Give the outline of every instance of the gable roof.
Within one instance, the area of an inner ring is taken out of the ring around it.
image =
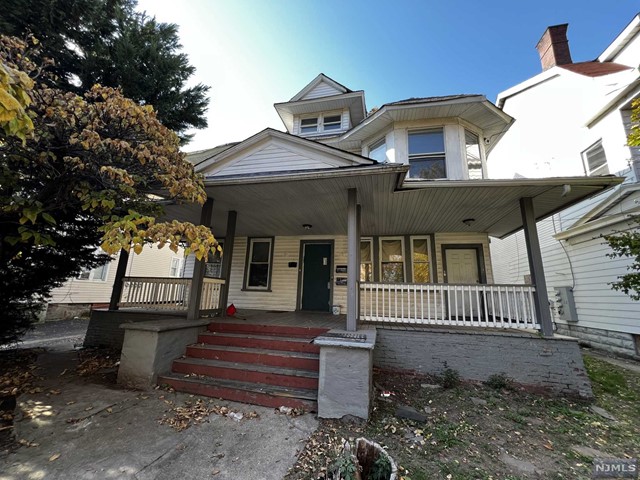
[[[254,175],[258,173],[279,173],[302,170],[314,170],[378,164],[373,160],[320,143],[273,129],[268,128],[222,151],[216,155],[205,160],[196,165],[196,172],[219,176],[227,168],[231,175]],[[274,164],[272,159],[277,157],[281,160]],[[264,169],[256,169],[259,164]]]
[[[195,166],[215,156],[223,151],[228,149],[238,144],[240,142],[232,142],[207,149],[191,152],[186,152],[186,159]]]
[[[352,93],[352,90],[351,90],[322,73],[321,73],[288,101],[293,102],[302,100],[312,91],[321,84],[323,83],[330,87],[333,90],[338,91],[335,93]]]

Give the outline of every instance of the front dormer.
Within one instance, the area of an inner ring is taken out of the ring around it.
[[[288,133],[307,138],[320,140],[341,135],[359,123],[364,119],[366,111],[363,91],[352,91],[321,73],[288,102],[280,103],[274,105],[284,124]]]

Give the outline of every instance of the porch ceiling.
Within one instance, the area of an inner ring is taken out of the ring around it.
[[[231,209],[238,212],[236,231],[237,236],[312,235],[347,235],[347,190],[355,187],[358,191],[358,201],[362,206],[362,235],[389,235],[440,232],[485,232],[493,236],[503,237],[522,228],[519,199],[532,196],[536,219],[542,219],[559,210],[621,182],[617,177],[583,177],[515,180],[423,181],[403,181],[407,166],[391,166],[359,167],[325,171],[292,173],[275,177],[239,177],[207,181],[206,188],[209,197],[214,199],[213,233],[221,238],[225,236],[227,213]],[[167,217],[198,223],[201,207],[193,205],[171,205],[166,208]],[[475,219],[469,226],[462,222],[466,219]],[[312,224],[311,230],[305,230],[303,224]]]

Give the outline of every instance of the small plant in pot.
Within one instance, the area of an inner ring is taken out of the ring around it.
[[[355,455],[351,452],[351,448],[348,442],[346,442],[342,452],[332,467],[330,473],[330,478],[334,480],[397,480],[397,467],[394,461],[380,445],[363,438],[356,439],[356,446]]]

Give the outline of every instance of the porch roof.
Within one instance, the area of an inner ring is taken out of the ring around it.
[[[532,197],[536,220],[540,220],[560,210],[620,183],[622,179],[613,176],[507,180],[499,179],[471,180],[440,180],[434,181],[404,180],[409,166],[389,164],[321,170],[282,173],[272,175],[221,177],[204,181],[207,193],[214,200],[212,229],[215,235],[222,238],[226,235],[227,211],[234,210],[238,213],[236,236],[347,235],[347,190],[355,187],[358,192],[358,201],[362,206],[362,236],[378,235],[418,234],[436,232],[484,232],[497,237],[504,237],[522,228],[519,199],[523,197]],[[166,206],[166,216],[197,223],[200,216],[200,206],[183,204]],[[305,230],[304,224],[312,225],[311,230]]]

